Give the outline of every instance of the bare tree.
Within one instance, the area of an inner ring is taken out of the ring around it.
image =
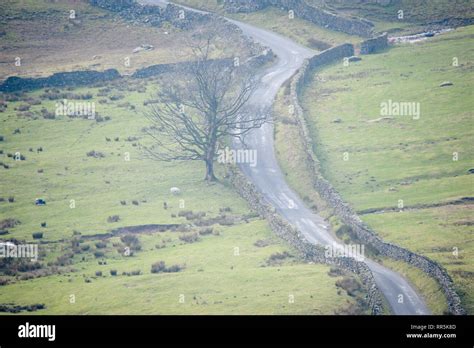
[[[206,168],[205,181],[215,181],[214,164],[218,147],[229,137],[238,138],[244,143],[244,136],[252,129],[261,127],[266,120],[267,113],[250,106],[248,102],[255,89],[257,81],[252,73],[252,69],[246,64],[236,64],[234,59],[219,60],[210,58],[211,38],[192,47],[193,61],[171,74],[171,81],[161,88],[155,103],[151,104],[146,115],[152,125],[145,130],[153,140],[153,145],[144,149],[152,158],[165,161],[180,160],[201,160],[205,162]]]

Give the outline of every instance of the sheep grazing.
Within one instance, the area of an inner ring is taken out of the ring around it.
[[[180,189],[176,187],[172,187],[171,189],[170,187],[170,193],[174,195],[179,195],[181,193]]]

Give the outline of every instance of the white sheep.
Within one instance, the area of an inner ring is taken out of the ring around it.
[[[177,187],[171,187],[170,189],[170,193],[174,195],[179,195],[181,192],[179,188]]]

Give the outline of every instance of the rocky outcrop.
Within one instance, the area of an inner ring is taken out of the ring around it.
[[[238,168],[230,165],[227,168],[228,175],[232,184],[239,194],[248,202],[249,206],[267,220],[272,230],[277,235],[288,243],[297,250],[301,257],[307,261],[335,265],[349,271],[357,274],[360,278],[367,294],[366,301],[373,315],[382,314],[383,308],[382,296],[377,286],[372,273],[365,263],[361,262],[349,257],[326,257],[324,247],[309,243],[302,234],[278,214],[272,206],[267,203],[262,195],[254,185],[242,174]]]
[[[388,46],[388,33],[384,33],[376,37],[366,40],[361,43],[361,47],[360,52],[362,54],[372,54],[387,48]]]
[[[296,16],[314,23],[320,26],[333,30],[364,37],[371,37],[374,25],[370,22],[364,19],[344,17],[327,11],[318,7],[312,6],[303,0],[264,0],[260,1],[248,0],[224,0],[224,6],[228,12],[250,12],[262,9],[269,6],[274,6],[289,11],[293,11]]]
[[[304,145],[308,169],[312,179],[312,184],[321,197],[327,202],[334,212],[346,225],[350,227],[359,240],[369,245],[382,255],[405,262],[418,268],[438,281],[446,297],[450,313],[458,315],[466,314],[459,297],[454,289],[453,281],[444,268],[434,261],[393,244],[384,242],[375,232],[368,227],[342,198],[333,186],[323,176],[320,170],[321,166],[313,151],[313,144],[299,99],[301,91],[311,78],[315,69],[330,62],[329,58],[340,59],[349,53],[350,49],[339,46],[321,53],[324,57],[315,56],[305,62],[291,82],[290,95],[294,108],[300,135]],[[336,54],[339,50],[342,55]]]
[[[48,77],[36,78],[8,77],[0,86],[0,92],[12,92],[22,90],[29,90],[48,87],[55,87],[76,86],[89,85],[98,82],[110,81],[121,77],[119,73],[116,69],[109,69],[102,72],[96,71],[81,71],[56,73]]]

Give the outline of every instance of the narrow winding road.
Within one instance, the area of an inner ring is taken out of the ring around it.
[[[275,157],[273,125],[268,123],[262,127],[253,131],[247,136],[246,141],[248,147],[257,150],[258,158],[256,167],[241,164],[241,169],[262,193],[266,200],[289,222],[298,228],[311,243],[326,245],[340,244],[330,231],[330,226],[324,219],[307,208],[302,200],[287,184]],[[305,59],[313,56],[315,52],[275,33],[244,23],[230,19],[227,20],[240,27],[244,34],[265,46],[271,48],[277,57],[276,62],[262,73],[260,86],[250,101],[260,108],[264,106],[271,106],[280,87],[301,66]],[[364,260],[373,273],[377,284],[390,306],[393,313],[399,315],[431,314],[429,310],[421,297],[403,276],[369,259]],[[153,0],[141,0],[149,4],[163,5],[167,1]]]

